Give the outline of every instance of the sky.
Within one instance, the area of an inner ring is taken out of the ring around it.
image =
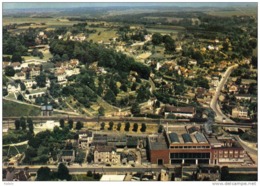
[[[119,6],[127,6],[131,7],[142,6],[169,6],[190,7],[201,7],[205,6],[210,7],[217,7],[238,6],[245,6],[249,5],[253,6],[257,6],[257,3],[245,3],[239,2],[241,3],[219,2],[198,2],[200,3],[192,2],[178,2],[180,3],[172,2],[174,3],[168,2],[161,3],[155,2],[141,2],[143,3],[133,2],[129,3],[117,2],[113,3],[109,2],[103,2],[99,3],[93,2],[78,2],[74,3],[68,2],[54,2],[56,3],[48,2],[3,2],[3,9],[34,9],[38,8],[57,9],[71,8],[80,7],[98,7]]]

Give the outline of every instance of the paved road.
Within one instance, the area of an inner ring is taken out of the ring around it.
[[[140,167],[133,167],[121,166],[113,167],[101,166],[95,167],[91,166],[85,167],[87,166],[75,166],[71,165],[73,166],[67,166],[71,174],[80,173],[85,173],[88,171],[98,172],[103,173],[113,173],[124,174],[128,172],[149,172],[153,171],[154,172],[158,172],[162,169],[164,168],[164,169],[166,168],[162,166],[160,167],[150,167],[152,166],[144,167],[146,166]],[[26,167],[29,167],[30,172],[37,172],[38,169],[43,166],[48,166],[51,170],[56,171],[58,170],[57,166],[44,165],[41,165],[37,166],[22,166],[16,167],[15,166],[16,170],[21,170]],[[6,168],[5,166],[4,168]]]
[[[257,155],[257,150],[252,148],[251,148],[242,142],[238,135],[233,135],[235,138],[240,144],[244,149],[245,150],[249,153],[252,154]]]
[[[85,167],[87,166],[82,167],[78,165],[74,166],[73,164],[72,166],[68,166],[68,167],[70,174],[76,174],[85,173],[88,171],[96,172],[101,173],[109,173],[124,174],[128,172],[160,172],[162,168],[163,169],[166,169],[170,171],[174,171],[175,167],[180,167],[180,165],[174,166],[172,165],[168,168],[164,166],[155,166],[148,165],[150,166],[131,167],[123,166],[111,167],[101,166],[95,167],[91,166]],[[229,166],[230,171],[233,172],[253,172],[257,173],[257,167],[237,167]],[[53,171],[57,171],[57,166],[40,165],[38,166],[28,166],[31,173],[32,172],[37,172],[38,169],[43,166],[47,166]],[[197,168],[193,166],[191,167],[185,167],[186,170],[196,170]],[[16,167],[15,166],[16,170],[21,170],[25,168],[27,166],[18,166],[20,167]]]
[[[221,109],[220,108],[218,103],[218,99],[220,95],[220,93],[228,79],[231,73],[234,69],[238,67],[238,65],[236,64],[227,69],[225,73],[216,89],[216,91],[211,101],[210,106],[216,114],[215,121],[220,122],[222,122],[223,118],[226,118],[226,122],[231,123],[235,123],[235,122],[222,113]]]

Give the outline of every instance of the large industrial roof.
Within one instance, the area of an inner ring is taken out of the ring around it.
[[[171,143],[180,143],[178,136],[176,133],[170,133],[169,135]]]
[[[185,133],[186,134],[182,134],[182,137],[185,143],[193,142],[189,134]]]
[[[207,143],[207,139],[205,137],[202,133],[196,133],[195,136],[198,142],[201,143]]]

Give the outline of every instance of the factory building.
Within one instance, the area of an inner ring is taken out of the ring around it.
[[[242,163],[244,160],[244,149],[232,138],[228,139],[224,139],[215,137],[209,137],[203,133],[199,128],[191,127],[177,127],[172,130],[174,131],[167,131],[163,134],[157,135],[153,135],[148,137],[148,145],[150,160],[152,164],[156,164],[160,165],[165,164],[192,164],[196,165],[201,164],[210,164],[233,163]]]

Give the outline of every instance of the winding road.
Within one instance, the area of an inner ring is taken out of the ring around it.
[[[238,67],[238,66],[236,63],[235,65],[228,67],[228,68],[224,74],[219,84],[216,89],[216,91],[211,101],[210,106],[216,114],[215,121],[218,122],[223,122],[223,118],[225,118],[225,122],[230,123],[235,123],[234,121],[229,118],[224,114],[222,112],[220,108],[218,103],[218,99],[220,95],[220,93],[228,79],[231,73],[234,69]]]

